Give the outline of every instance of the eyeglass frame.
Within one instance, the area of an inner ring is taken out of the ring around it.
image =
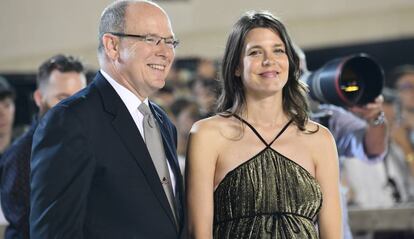
[[[123,33],[115,32],[107,32],[107,33],[120,37],[129,37],[136,38],[151,45],[153,44],[149,41],[148,42],[148,37],[159,38],[157,41],[154,41],[155,45],[159,45],[162,40],[164,41],[164,45],[165,44],[168,46],[170,46],[170,43],[167,43],[166,40],[173,40],[171,44],[172,47],[171,47],[168,48],[174,49],[178,46],[180,42],[179,40],[172,37],[163,37],[155,35],[148,34],[144,35],[132,34]]]

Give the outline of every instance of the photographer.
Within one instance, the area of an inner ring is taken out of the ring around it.
[[[340,168],[342,164],[341,160],[348,157],[355,157],[361,160],[371,161],[379,161],[383,159],[386,153],[387,145],[387,123],[385,119],[382,107],[383,102],[383,98],[380,94],[373,102],[358,106],[353,106],[346,109],[340,107],[332,104],[321,104],[309,98],[313,114],[312,119],[324,125],[330,130],[336,141],[340,162]],[[343,239],[351,239],[352,237],[348,222],[348,215],[346,203],[346,189],[342,188],[342,193]],[[305,53],[298,47],[295,48],[301,60],[302,79],[311,74],[307,68]]]

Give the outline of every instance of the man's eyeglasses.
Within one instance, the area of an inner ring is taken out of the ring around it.
[[[166,46],[172,49],[177,47],[179,43],[179,41],[178,40],[171,37],[168,37],[168,38],[152,35],[138,35],[121,33],[113,32],[107,32],[109,33],[116,36],[123,37],[131,37],[136,38],[141,41],[143,41],[153,46],[158,45],[163,39]]]

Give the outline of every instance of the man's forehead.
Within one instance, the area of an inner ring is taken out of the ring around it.
[[[161,35],[165,37],[173,35],[171,25],[168,17],[163,10],[155,6],[150,6],[148,11],[144,8],[139,7],[135,9],[130,9],[130,11],[127,11],[125,19],[125,28],[130,31],[134,31],[140,34],[148,34]]]
[[[164,10],[159,7],[156,5],[145,2],[139,2],[135,3],[132,3],[127,6],[126,11],[126,18],[129,19],[137,19],[144,20],[150,18],[164,18],[168,19],[168,17]]]

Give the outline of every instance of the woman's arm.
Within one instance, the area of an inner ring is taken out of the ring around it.
[[[319,223],[320,239],[337,239],[342,238],[342,222],[340,201],[339,180],[339,167],[336,146],[335,142],[330,132],[324,127],[320,127],[315,136],[319,146],[318,149],[323,148],[324,150],[315,153],[316,174],[316,178],[319,183],[320,184],[323,196],[323,202],[319,216]]]
[[[218,157],[217,149],[218,149],[217,137],[219,136],[214,129],[212,122],[207,122],[208,120],[196,122],[192,127],[189,138],[186,162],[186,200],[189,238],[200,239],[212,239],[214,207],[214,201],[213,197],[214,193],[214,179],[216,162]]]

